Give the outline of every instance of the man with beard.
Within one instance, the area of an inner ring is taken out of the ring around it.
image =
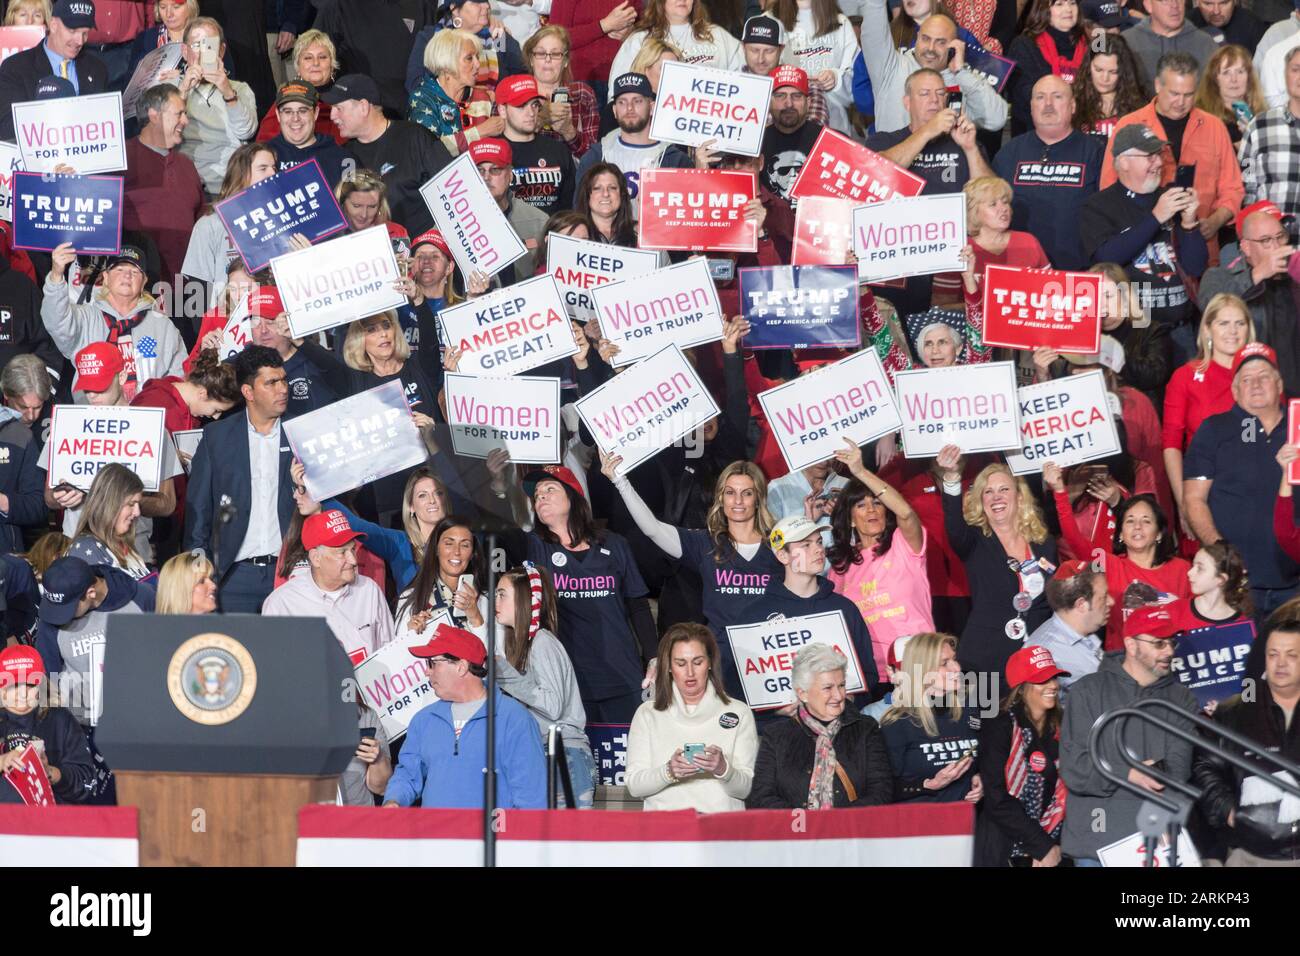
[[[809,99],[809,82],[805,70],[791,65],[781,65],[771,75],[774,81],[770,107],[771,124],[765,132],[761,147],[765,162],[764,176],[775,193],[784,199],[791,200],[790,191],[814,144],[824,127],[808,119]]]
[[[324,176],[332,190],[338,186],[349,158],[347,153],[329,136],[320,135],[315,131],[320,109],[317,90],[311,84],[296,80],[280,86],[275,103],[280,132],[266,143],[276,155],[277,169],[281,171],[313,159],[317,161]]]
[[[529,252],[510,266],[500,271],[496,276],[502,285],[511,285],[533,277],[535,270],[535,259],[544,231],[548,216],[539,209],[517,198],[511,186],[514,171],[512,145],[504,139],[490,138],[472,142],[469,153],[490,193]]]
[[[541,123],[540,107],[543,101],[535,79],[528,75],[507,77],[496,86],[497,109],[506,122],[504,137],[511,145],[514,166],[513,171],[512,190],[515,197],[549,215],[558,211],[573,208],[574,160],[567,146],[554,137],[536,135]]]

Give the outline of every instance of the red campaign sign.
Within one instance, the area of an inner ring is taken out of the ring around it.
[[[52,787],[36,750],[29,744],[24,751],[20,763],[5,772],[5,777],[19,794],[25,804],[31,806],[51,806],[54,802]]]
[[[830,129],[822,130],[791,189],[791,197],[827,196],[848,199],[857,204],[871,203],[920,195],[925,185],[925,180],[881,155]]]
[[[1300,399],[1291,399],[1288,404],[1288,433],[1287,444],[1300,445]],[[1290,463],[1288,467],[1288,483],[1292,485],[1300,485],[1300,457]]]
[[[753,173],[742,171],[679,169],[645,169],[641,174],[639,201],[639,248],[655,250],[757,252],[757,226],[743,217],[744,206],[756,197],[756,180]]]
[[[843,199],[824,196],[811,196],[799,202],[796,209],[795,230],[791,265],[831,265],[856,264],[852,240],[852,217],[853,203]]]
[[[1092,273],[1080,273],[988,265],[983,278],[984,344],[1030,350],[1043,346],[1060,352],[1097,353],[1100,345],[1100,313],[1101,275]]]
[[[41,42],[45,36],[45,28],[41,26],[12,26],[0,27],[0,63],[14,55],[32,48]]]

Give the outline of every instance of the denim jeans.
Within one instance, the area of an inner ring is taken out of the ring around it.
[[[565,744],[564,751],[569,773],[574,792],[576,808],[581,809],[591,809],[594,804],[594,791],[596,783],[596,765],[594,756],[589,745],[571,745]],[[559,805],[564,806],[563,790],[561,786]]]

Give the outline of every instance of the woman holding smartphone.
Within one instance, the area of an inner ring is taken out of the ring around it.
[[[566,142],[576,163],[596,141],[600,120],[594,92],[587,83],[574,79],[570,64],[570,39],[568,31],[562,26],[550,23],[533,34],[524,45],[523,54],[526,65],[534,77],[543,100],[540,133]]]
[[[411,585],[398,596],[395,632],[405,637],[407,630],[424,633],[436,611],[448,610],[455,626],[471,632],[486,642],[487,597],[478,590],[483,574],[483,561],[475,538],[467,521],[455,516],[449,516],[439,521],[430,535],[420,568]]]

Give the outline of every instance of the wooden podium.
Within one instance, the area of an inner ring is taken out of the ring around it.
[[[358,717],[352,666],[323,619],[289,619],[242,615],[155,616],[113,615],[107,628],[103,686],[104,706],[94,739],[116,776],[118,803],[139,808],[139,861],[144,866],[294,866],[296,857],[298,811],[306,804],[335,802],[339,776],[351,759],[358,743]]]

